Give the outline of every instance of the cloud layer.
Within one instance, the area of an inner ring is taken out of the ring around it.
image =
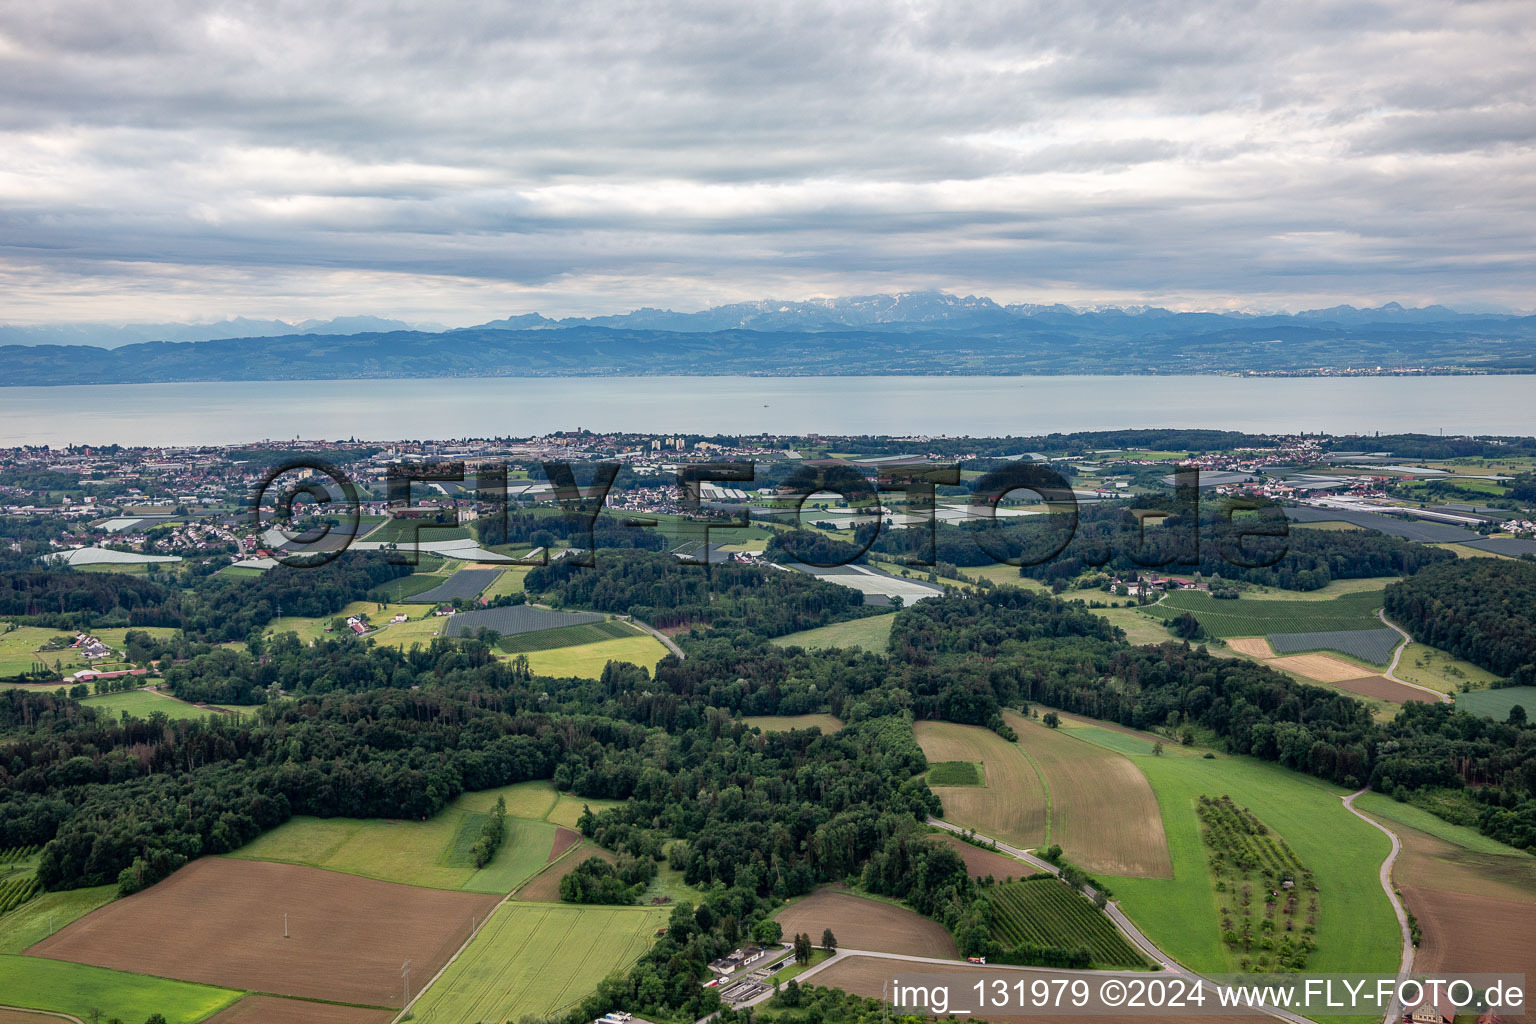
[[[1071,3],[466,3],[118,3],[68,0],[0,6],[0,198],[0,318],[16,322],[373,313],[462,324],[535,308],[553,314],[608,312],[644,304],[693,308],[729,300],[937,287],[1027,301],[1151,301],[1188,307],[1296,307],[1393,299],[1480,308],[1531,308],[1536,188],[1536,10],[1529,2]]]

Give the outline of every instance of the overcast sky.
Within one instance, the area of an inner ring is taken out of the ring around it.
[[[1359,2],[888,3],[864,4],[574,2],[394,3],[0,0],[0,322],[147,321],[371,313],[459,325],[530,310],[562,315],[936,287],[1009,301],[1150,302],[1182,308],[1298,309],[1347,302],[1532,309],[1536,262],[1536,3]]]

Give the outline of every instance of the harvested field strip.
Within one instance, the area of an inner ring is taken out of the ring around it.
[[[1314,651],[1331,650],[1377,665],[1387,665],[1391,660],[1392,652],[1403,640],[1395,630],[1383,626],[1372,629],[1362,629],[1293,633],[1272,633],[1267,637],[1276,652],[1283,655]]]
[[[1347,594],[1325,601],[1291,600],[1219,600],[1202,591],[1179,591],[1169,594],[1159,603],[1141,608],[1140,612],[1161,620],[1189,611],[1211,635],[1222,638],[1268,636],[1272,634],[1363,630],[1381,627],[1375,613],[1382,607],[1382,592],[1373,590]]]
[[[937,787],[933,790],[943,803],[945,819],[1013,845],[1029,848],[1044,842],[1047,828],[1047,797],[1042,781],[1022,749],[987,729],[976,726],[924,721],[914,724],[915,736],[929,762],[962,761],[981,762],[985,773],[985,786]]]
[[[1232,649],[1242,654],[1265,659],[1274,657],[1275,653],[1267,641],[1262,637],[1249,637],[1245,638],[1230,638],[1227,642]]]
[[[957,957],[958,953],[949,932],[936,922],[900,906],[823,888],[787,906],[775,916],[787,936],[803,932],[818,940],[824,929],[831,928],[843,948],[941,958]]]
[[[1078,741],[1068,732],[1051,729],[1009,711],[1003,717],[1020,737],[1019,745],[1031,757],[1043,777],[1049,796],[1051,843],[1061,845],[1069,861],[1093,873],[1163,878],[1172,877],[1172,867],[1158,803],[1146,778],[1127,757],[1103,746]]]
[[[526,1016],[556,1016],[590,993],[603,978],[633,963],[649,945],[655,930],[665,925],[669,911],[645,908],[508,905],[501,906],[467,949],[414,1006],[415,1020],[423,1024],[462,1024],[467,1021],[516,1020]]]
[[[398,1006],[401,997],[400,964],[410,958],[422,978],[435,973],[497,902],[497,897],[405,886],[299,866],[211,857],[199,859],[150,889],[107,905],[31,948],[29,954],[164,977],[254,991],[379,1006]]]
[[[462,569],[450,576],[436,587],[405,599],[410,603],[435,603],[450,602],[456,599],[468,600],[478,597],[500,574],[501,570],[497,569],[488,570]]]
[[[1023,945],[1048,946],[1067,950],[1086,949],[1097,967],[1143,968],[1146,962],[1120,933],[1108,917],[1083,896],[1056,879],[1040,879],[999,886],[989,894],[994,912],[993,937],[1010,949]]]
[[[609,621],[559,627],[528,632],[502,638],[497,645],[501,651],[511,654],[558,649],[641,635],[642,631],[618,619]]]
[[[267,996],[251,995],[241,1000],[233,1006],[208,1019],[204,1024],[389,1024],[396,1014],[392,1011]]]
[[[1305,654],[1269,659],[1268,664],[1273,668],[1291,671],[1318,681],[1333,683],[1360,677],[1362,674],[1360,666],[1323,654]]]
[[[170,1024],[192,1024],[240,999],[242,992],[200,984],[194,984],[32,956],[0,955],[0,1003],[70,1014],[89,1021],[91,1008],[99,1008],[128,1020],[141,1021],[154,1013],[162,1013]]]
[[[1404,885],[1401,889],[1408,909],[1418,918],[1424,936],[1414,963],[1416,972],[1457,972],[1522,973],[1536,976],[1536,910],[1531,904]]]

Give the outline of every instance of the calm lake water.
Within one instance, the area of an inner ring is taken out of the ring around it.
[[[126,445],[227,444],[272,439],[411,439],[529,435],[560,429],[627,430],[639,432],[1020,435],[1122,428],[1203,427],[1265,432],[1387,433],[1404,431],[1536,435],[1536,376],[1242,378],[1210,376],[1057,376],[1053,377],[702,377],[470,379],[239,382],[0,388],[0,446],[114,442]]]

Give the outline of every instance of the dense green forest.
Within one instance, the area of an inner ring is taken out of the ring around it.
[[[1507,678],[1509,685],[1536,685],[1536,609],[1531,596],[1536,593],[1536,561],[1472,558],[1440,565],[1386,588],[1384,602],[1387,613],[1421,642],[1431,644]]]
[[[594,566],[583,567],[568,559],[530,570],[525,579],[525,590],[554,600],[560,605],[631,614],[659,628],[699,625],[731,630],[749,630],[769,638],[883,610],[863,607],[863,596],[857,591],[820,581],[804,574],[727,563],[704,568],[684,564],[669,553],[598,551]]]

